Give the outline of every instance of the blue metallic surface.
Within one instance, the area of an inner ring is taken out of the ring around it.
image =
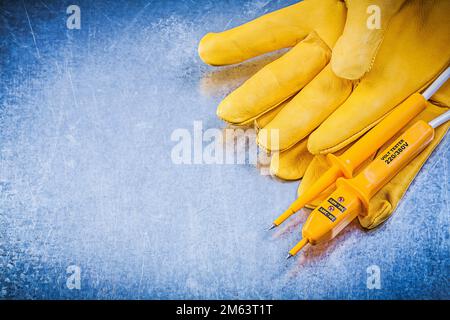
[[[330,243],[308,248],[297,260],[285,261],[286,252],[300,237],[299,227],[278,237],[266,231],[269,222],[294,199],[298,183],[284,183],[259,174],[253,165],[175,165],[171,160],[171,133],[178,128],[192,129],[193,121],[202,119],[204,129],[225,127],[215,116],[215,107],[223,96],[255,70],[252,65],[216,70],[203,64],[197,56],[197,44],[203,33],[230,28],[294,1],[75,1],[81,7],[81,30],[69,30],[66,26],[66,9],[73,1],[2,1],[0,9],[0,298],[63,298],[138,299],[142,298],[277,299],[333,299],[450,298],[449,237],[449,137],[442,142],[416,179],[392,218],[375,230],[365,231],[355,223]],[[372,265],[380,266],[381,289],[368,289],[366,269]],[[66,284],[70,264],[81,269],[81,288],[70,290]]]

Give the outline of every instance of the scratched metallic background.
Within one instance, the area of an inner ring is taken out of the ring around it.
[[[239,68],[225,68],[218,71],[201,63],[196,52],[197,43],[204,33],[231,27],[283,6],[293,1],[59,1],[2,1],[0,9],[0,77],[0,298],[213,298],[285,298],[289,299],[350,298],[370,299],[391,298],[450,298],[449,239],[449,137],[441,144],[416,179],[394,216],[378,229],[368,232],[354,224],[333,242],[306,250],[298,260],[284,261],[286,252],[299,238],[299,228],[275,238],[265,230],[269,222],[294,199],[297,183],[283,183],[259,174],[253,165],[176,165],[171,162],[170,152],[175,143],[169,138],[177,127],[192,130],[193,120],[203,120],[204,129],[225,126],[215,115],[215,108],[221,98],[265,61],[252,62]],[[74,3],[81,7],[81,30],[67,30],[66,25],[66,7]],[[366,267],[377,264],[381,271],[381,290],[368,290]],[[66,268],[74,264],[81,268],[81,289],[68,290]]]

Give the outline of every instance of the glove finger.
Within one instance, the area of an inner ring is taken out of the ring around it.
[[[384,36],[386,30],[392,17],[396,14],[402,5],[407,0],[347,0],[347,17],[343,33],[334,46],[331,62],[333,71],[340,77],[353,80],[361,78],[371,67]],[[375,21],[371,21],[369,13],[371,12]]]
[[[337,77],[332,71],[330,65],[328,65],[309,83],[281,110],[276,115],[264,128],[269,132],[274,129],[278,130],[279,136],[278,146],[281,151],[289,148],[307,136],[315,129],[340,105],[345,101],[350,94],[352,89],[352,82],[348,80]],[[270,139],[265,140],[260,140],[258,135],[258,144],[267,150],[275,151],[271,145]],[[268,137],[272,136],[268,133]],[[266,145],[262,144],[265,141]]]
[[[328,46],[313,32],[306,39],[302,41],[280,58],[267,65],[249,79],[241,86],[226,97],[219,105],[217,109],[217,115],[224,120],[233,124],[244,124],[252,121],[261,115],[274,108],[297,92],[309,82],[325,67],[329,60],[331,52]]]
[[[286,151],[273,154],[270,165],[270,170],[271,174],[281,179],[286,180],[297,180],[301,178],[306,170],[306,169],[313,158],[313,155],[308,152],[305,139]]]
[[[263,67],[281,57],[286,52],[280,51],[265,55],[242,63],[238,65],[233,65],[220,68],[213,68],[205,72],[200,79],[199,87],[203,95],[213,97],[220,97],[225,95],[237,88],[245,81],[258,72]]]
[[[450,124],[448,123],[439,127],[435,131],[435,136],[433,141],[412,161],[404,168],[370,200],[368,212],[366,216],[359,216],[359,220],[362,226],[369,229],[374,228],[389,218],[398,205],[401,199],[411,183],[427,159],[443,138]],[[448,110],[428,103],[428,108],[412,120],[408,127],[420,120],[429,121]],[[379,150],[383,150],[397,138],[401,133],[387,143]],[[406,128],[401,132],[405,132]]]
[[[209,33],[201,39],[198,50],[201,59],[206,63],[212,65],[224,65],[238,63],[259,55],[276,50],[293,46],[315,29],[331,47],[340,34],[344,25],[346,8],[342,2],[335,0],[324,0],[314,1],[306,0],[260,17],[252,21],[232,29],[218,33]]]
[[[292,98],[288,98],[288,99],[269,111],[265,113],[256,119],[254,125],[255,125],[255,129],[258,131],[263,128],[274,119],[279,112],[292,100]]]
[[[355,140],[371,128],[384,116],[397,105],[411,94],[420,90],[436,77],[447,66],[450,49],[450,43],[447,32],[450,28],[450,19],[446,16],[450,9],[450,1],[428,2],[411,1],[404,4],[400,12],[392,20],[372,69],[362,80],[346,101],[309,136],[308,147],[309,151],[314,154],[334,152]]]

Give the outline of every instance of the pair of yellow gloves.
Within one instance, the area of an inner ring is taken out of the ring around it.
[[[291,47],[287,53],[264,67],[224,99],[217,108],[217,115],[227,122],[236,125],[247,125],[252,122],[260,129],[257,142],[262,148],[279,155],[272,158],[271,167],[273,174],[283,179],[292,180],[303,178],[298,190],[299,194],[314,182],[328,167],[324,155],[328,153],[340,153],[375,125],[396,106],[414,92],[420,92],[429,84],[448,66],[450,59],[450,0],[305,0],[296,4],[268,14],[238,27],[219,33],[207,33],[199,43],[199,54],[203,61],[214,66],[234,64],[275,50]],[[390,216],[422,165],[445,134],[448,124],[437,129],[435,141],[371,199],[368,215],[359,218],[362,226],[368,228],[376,227]],[[427,108],[411,124],[419,119],[430,120],[446,111],[450,104],[450,84],[446,84],[431,98]],[[278,130],[279,141],[271,141],[271,130]]]

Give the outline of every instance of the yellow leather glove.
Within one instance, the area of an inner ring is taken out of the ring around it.
[[[346,5],[340,0],[307,0],[297,4],[266,15],[242,26],[217,34],[209,33],[200,41],[199,52],[202,59],[209,64],[220,65],[236,63],[261,54],[285,47],[294,46],[286,55],[265,67],[224,100],[217,110],[218,115],[225,120],[236,125],[248,123],[270,112],[305,86],[301,97],[297,97],[295,106],[304,101],[309,107],[309,116],[302,117],[307,126],[300,129],[294,122],[281,138],[281,150],[290,148],[305,137],[346,99],[352,88],[352,82],[335,76],[328,65],[331,55],[331,49],[343,30],[346,17]],[[273,166],[275,175],[287,179],[299,179],[303,173],[304,169],[293,174],[294,170],[287,170],[296,163],[288,160],[302,158],[302,154],[307,154],[306,143],[300,143],[303,147],[292,148],[290,155],[279,155],[279,166]],[[385,21],[396,12],[404,0],[387,1],[377,0],[386,17]],[[369,32],[373,39],[380,39],[388,22],[382,24],[380,30],[373,30]],[[266,143],[259,139],[260,144],[268,150],[272,150],[270,138]],[[377,46],[377,40],[364,46],[366,47]],[[296,131],[294,136],[289,136],[289,131]],[[300,167],[306,168],[307,162]],[[303,158],[311,158],[309,154]]]
[[[422,89],[447,66],[450,54],[447,31],[450,26],[450,19],[446,18],[450,10],[449,1],[425,2],[413,0],[404,4],[397,14],[393,16],[373,64],[368,72],[355,87],[344,103],[337,107],[322,101],[331,92],[336,91],[342,94],[343,90],[336,87],[336,82],[330,81],[331,77],[325,77],[326,81],[318,81],[326,69],[291,100],[264,128],[268,131],[275,129],[279,130],[281,152],[276,170],[278,176],[290,179],[301,178],[292,173],[300,172],[298,163],[294,168],[291,161],[282,161],[282,159],[305,158],[304,152],[290,146],[307,138],[307,150],[313,154],[324,154],[337,151],[354,141],[371,128],[394,107],[411,94]],[[322,90],[313,88],[315,83],[320,83]],[[339,68],[343,70],[350,70],[354,73],[355,68]],[[302,170],[308,165],[304,164]],[[297,155],[286,155],[292,153]]]
[[[337,151],[356,139],[373,126],[396,105],[412,93],[425,87],[448,63],[449,42],[447,38],[449,2],[444,0],[430,2],[426,1],[349,0],[345,2],[334,0],[306,0],[297,4],[269,14],[236,28],[220,33],[208,34],[200,41],[199,54],[205,62],[215,65],[236,63],[263,53],[293,45],[292,49],[279,59],[267,65],[222,101],[217,110],[219,117],[235,125],[247,124],[259,118],[274,115],[263,127],[264,137],[257,135],[260,146],[270,151],[281,151],[276,164],[272,164],[274,174],[285,179],[299,179],[309,163],[305,162],[300,164],[294,159],[311,159],[305,153],[319,154]],[[367,8],[372,4],[378,5],[381,13],[381,28],[373,30],[367,28]],[[273,128],[279,132],[279,141],[272,144],[270,132]],[[358,75],[364,75],[359,84],[345,78],[354,79]],[[336,52],[330,53],[336,43]],[[350,52],[344,48],[354,48]],[[288,103],[282,103],[292,97]],[[362,56],[358,60],[355,55]]]

